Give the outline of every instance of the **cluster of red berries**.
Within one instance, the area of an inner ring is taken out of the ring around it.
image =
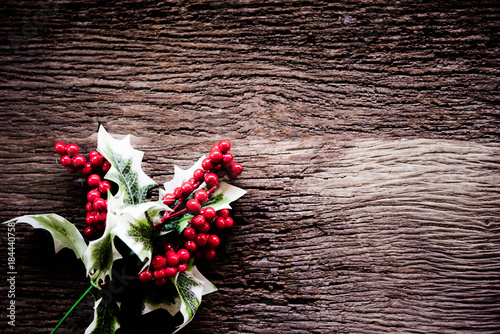
[[[78,171],[87,179],[87,184],[90,189],[87,195],[87,201],[86,208],[87,212],[86,221],[88,226],[84,229],[84,234],[88,239],[93,240],[99,238],[102,234],[105,228],[105,224],[107,213],[107,194],[111,187],[111,183],[101,178],[111,169],[111,164],[98,152],[94,150],[89,153],[88,161],[83,155],[79,154],[80,150],[77,144],[72,143],[67,145],[62,142],[55,143],[55,150],[61,157],[60,162],[71,173]]]
[[[211,195],[219,186],[219,178],[227,176],[233,179],[239,176],[243,169],[241,164],[233,162],[233,156],[229,151],[231,147],[230,142],[224,139],[212,147],[209,157],[202,161],[202,168],[194,170],[192,178],[185,182],[181,186],[174,189],[173,193],[166,193],[161,200],[174,211],[167,211],[156,228],[175,218],[188,213],[194,216],[189,222],[190,226],[186,227],[182,233],[183,240],[178,245],[177,250],[172,243],[167,243],[164,247],[165,254],[156,256],[152,261],[152,268],[147,269],[139,274],[139,279],[144,282],[154,280],[157,285],[163,285],[166,278],[172,278],[179,272],[187,270],[187,263],[191,257],[211,260],[217,255],[215,250],[220,244],[220,239],[214,230],[221,230],[233,227],[234,221],[229,215],[229,209],[223,209],[215,211],[213,207],[207,206],[202,208],[203,204],[209,201]],[[204,181],[208,189],[198,189]]]

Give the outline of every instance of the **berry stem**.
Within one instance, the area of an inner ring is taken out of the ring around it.
[[[92,284],[82,295],[76,302],[63,317],[55,327],[52,331],[51,334],[54,334],[60,326],[69,315],[72,312],[91,290],[93,288]]]

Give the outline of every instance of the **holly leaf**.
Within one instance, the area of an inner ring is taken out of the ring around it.
[[[115,211],[111,218],[118,221],[114,225],[113,234],[124,242],[138,257],[142,261],[152,258],[153,245],[154,225],[160,222],[159,213],[172,210],[160,201],[148,202],[137,205],[129,205]]]
[[[148,190],[156,186],[155,182],[145,174],[141,167],[141,164],[144,152],[133,149],[130,143],[130,134],[121,140],[114,139],[111,135],[110,136],[101,124],[98,133],[98,151],[109,161],[112,166],[106,175],[105,178],[118,184],[119,188],[117,195],[123,197],[124,204],[139,204],[147,201],[146,197]]]
[[[85,334],[113,334],[120,327],[118,319],[119,309],[119,305],[116,301],[102,298],[101,298],[95,302],[94,309],[94,318],[91,324],[86,328]]]
[[[57,253],[63,248],[69,248],[73,250],[77,258],[81,259],[86,250],[87,246],[81,234],[75,226],[64,218],[56,214],[42,214],[38,215],[28,215],[12,219],[3,223],[3,224],[24,223],[30,224],[33,228],[48,230],[52,236],[54,244],[55,253]]]
[[[106,281],[106,277],[112,278],[111,272],[114,261],[122,258],[121,254],[117,251],[113,241],[114,235],[106,225],[106,229],[102,237],[89,243],[87,250],[84,255],[84,261],[87,270],[87,274],[90,278],[92,283],[96,288],[101,289],[99,283]]]
[[[181,301],[180,310],[183,317],[183,323],[173,332],[176,333],[188,324],[193,318],[200,304],[203,295],[217,290],[196,268],[193,264],[193,258],[188,263],[188,268],[185,272],[177,274],[172,280],[176,288]]]
[[[119,211],[118,207],[122,205],[123,201],[119,198],[108,197],[108,211],[106,221],[106,227],[102,236],[98,239],[91,241],[88,246],[83,258],[86,267],[87,273],[91,280],[92,285],[101,290],[99,283],[105,281],[107,276],[111,279],[112,266],[115,261],[122,258],[121,254],[117,250],[114,244],[115,233],[114,228],[119,222],[117,218]]]
[[[209,206],[213,207],[217,211],[223,209],[231,209],[230,203],[237,200],[245,194],[246,194],[246,191],[240,188],[236,187],[224,182],[220,182],[219,186],[215,192],[210,196],[210,200],[203,204],[202,208]]]

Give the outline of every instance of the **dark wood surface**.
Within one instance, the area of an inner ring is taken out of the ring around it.
[[[202,265],[202,272],[221,289],[207,297],[185,333],[500,333],[500,230],[499,57],[499,6],[497,1],[466,1],[425,3],[420,1],[232,1],[3,1],[0,5],[0,221],[26,214],[55,212],[84,227],[84,188],[57,163],[53,148],[55,141],[78,142],[86,152],[95,147],[97,126],[103,123],[111,134],[133,134],[132,143],[145,152],[143,167],[159,184],[171,179],[174,164],[187,168],[216,141],[225,137],[232,141],[234,154],[247,169],[234,184],[249,191],[235,206],[236,224],[215,261]],[[49,235],[25,225],[16,228],[16,328],[8,327],[6,314],[8,286],[2,277],[0,327],[4,333],[48,333],[88,286],[83,267],[68,250],[54,256]],[[89,296],[59,331],[63,333],[82,333],[90,321],[92,300]],[[7,229],[2,225],[1,261],[2,275],[7,274]]]

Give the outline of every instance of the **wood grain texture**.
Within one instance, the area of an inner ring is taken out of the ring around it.
[[[0,3],[0,183],[0,221],[26,214],[55,212],[84,227],[85,189],[57,163],[52,145],[57,141],[76,142],[87,152],[95,147],[97,126],[103,123],[111,134],[132,134],[133,146],[145,151],[144,170],[161,184],[173,175],[173,164],[188,167],[218,139],[231,139],[234,153],[247,169],[234,184],[249,191],[235,206],[236,223],[215,262],[201,265],[203,273],[221,289],[205,298],[198,315],[183,333],[499,333],[500,324],[500,231],[499,54],[499,7],[496,1],[466,1],[431,3],[419,1],[231,1],[10,1]],[[20,225],[16,231],[16,328],[7,325],[4,301],[0,327],[4,333],[48,333],[88,286],[83,266],[66,250],[54,256],[49,234]],[[59,333],[82,333],[90,321],[93,299],[87,298],[61,329]],[[0,256],[3,283],[7,268],[6,227],[2,226]],[[0,296],[6,301],[8,285],[1,283]]]

